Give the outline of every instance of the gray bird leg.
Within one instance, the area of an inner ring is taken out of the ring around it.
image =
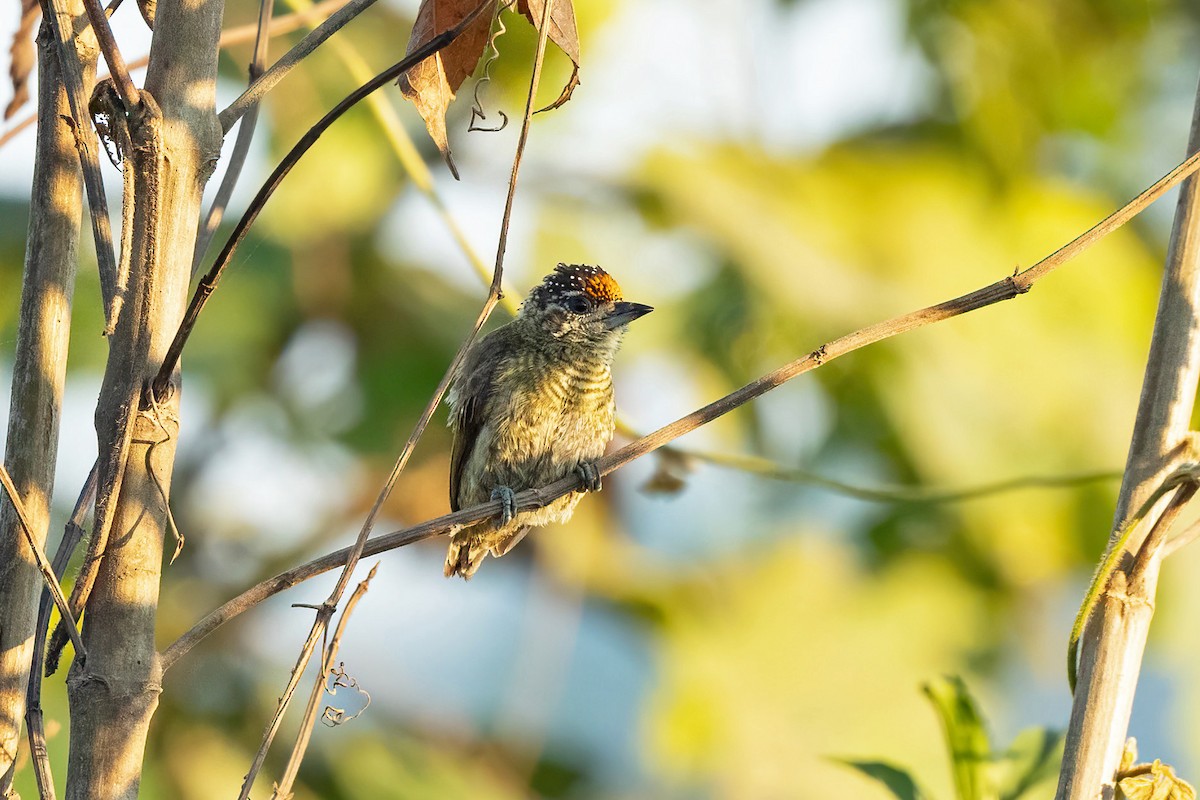
[[[597,492],[601,490],[601,476],[595,462],[580,462],[575,470],[581,479],[583,490],[590,492]]]
[[[490,499],[494,501],[499,500],[502,504],[500,515],[502,525],[506,525],[514,518],[516,511],[515,493],[510,487],[504,486],[498,486],[493,489]]]

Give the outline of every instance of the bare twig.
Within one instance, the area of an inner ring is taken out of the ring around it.
[[[71,112],[72,124],[87,196],[103,297],[107,317],[113,303],[117,278],[117,266],[114,252],[110,219],[98,157],[98,141],[90,120],[83,69],[74,42],[79,43],[83,38],[73,35],[72,17],[62,0],[46,0],[45,15],[54,37]]]
[[[129,74],[129,69],[125,62],[113,35],[107,16],[99,0],[82,0],[101,51],[118,92],[127,108],[132,109],[140,104],[140,94]]]
[[[43,24],[37,40],[37,112],[43,124],[37,131],[15,350],[13,354],[7,442],[3,461],[26,508],[18,515],[16,506],[0,501],[0,797],[10,797],[23,715],[27,715],[28,688],[37,627],[36,598],[44,578],[37,566],[36,548],[44,548],[49,530],[70,331],[69,325],[78,265],[79,229],[83,211],[83,182],[73,132],[67,121],[70,111],[57,45],[47,24]],[[36,774],[45,776],[44,747],[31,749]],[[36,547],[26,545],[31,531]],[[74,13],[83,12],[68,0]]]
[[[387,137],[409,179],[431,204],[459,248],[485,286],[491,285],[492,269],[474,248],[437,189],[431,173],[408,132],[404,127],[394,103],[387,96],[376,93],[367,98],[368,104]],[[367,63],[357,50],[343,39],[335,38],[330,43],[333,51],[346,67],[353,80],[364,84],[373,74]],[[505,311],[514,317],[519,309],[520,295],[510,290],[505,280],[500,305]],[[290,0],[290,5],[295,9],[310,0]]]
[[[87,607],[83,636],[89,656],[86,668],[76,661],[66,679],[71,715],[67,797],[132,798],[139,792],[149,727],[161,692],[161,672],[154,634],[160,590],[164,537],[170,525],[160,490],[170,487],[176,448],[180,391],[138,410],[143,388],[158,367],[185,305],[202,185],[221,146],[214,112],[222,3],[216,2],[159,2],[154,16],[155,44],[140,103],[128,115],[134,151],[126,166],[135,173],[134,254],[125,309],[109,345],[109,356],[94,418],[101,464],[96,513],[108,494],[114,507],[108,526],[118,534],[110,536]],[[121,464],[110,460],[130,408],[135,412]],[[105,471],[105,463],[121,468],[123,476],[119,494]]]
[[[597,460],[598,472],[603,476],[791,380],[845,354],[891,337],[1016,297],[1028,291],[1037,280],[1066,263],[1104,235],[1112,231],[1200,166],[1198,152],[1093,228],[1024,271],[960,297],[865,327],[832,341],[721,398]],[[163,653],[163,666],[166,670],[217,627],[279,592],[346,563],[353,548],[344,548],[260,582],[202,619]],[[496,500],[448,514],[415,526],[367,540],[361,555],[370,556],[440,535],[445,535],[498,515],[502,503]],[[527,490],[516,495],[516,512],[541,507],[581,486],[578,476],[572,475],[540,488]]]
[[[343,99],[309,130],[284,158],[261,188],[239,221],[212,267],[200,281],[158,373],[152,384],[152,390],[157,397],[161,397],[167,386],[189,336],[200,314],[249,228],[284,178],[330,125],[349,109],[377,89],[387,84],[419,62],[449,45],[495,0],[483,0],[480,4],[459,24],[437,36],[408,56],[387,69]]]
[[[315,19],[322,18],[345,4],[346,0],[324,0],[302,11],[275,18],[271,23],[269,32],[272,37],[293,31]],[[257,22],[224,31],[221,37],[220,47],[224,48],[250,41],[256,37]],[[31,114],[11,126],[0,135],[0,148],[9,143],[19,132],[37,123],[36,114]],[[148,55],[138,58],[128,63],[128,69],[132,71],[146,66],[148,62]],[[109,75],[100,75],[101,79]]]
[[[305,9],[289,14],[273,18],[269,23],[268,34],[273,37],[296,30],[318,19],[323,20],[347,4],[348,0],[323,0]],[[224,31],[221,36],[219,47],[223,48],[257,39],[258,35],[258,23],[252,23]]]
[[[34,125],[37,121],[37,115],[34,113],[15,123],[0,135],[0,147],[2,147],[17,136],[20,132]]]
[[[68,630],[78,658],[82,660],[86,660],[86,654],[73,616],[53,570],[42,549],[39,545],[29,522],[18,492],[6,468],[0,463],[0,481],[16,513],[26,537],[27,543],[33,553],[47,589],[51,594]]]
[[[49,762],[41,700],[42,673],[41,665],[46,643],[53,598],[48,588],[44,588],[40,599],[34,644],[26,696],[26,727],[39,795],[44,800],[55,800],[55,791]],[[72,555],[85,532],[82,526],[86,514],[94,499],[97,483],[98,465],[94,464],[76,503],[71,517],[65,525],[63,536],[56,551],[52,564],[54,574],[60,583]]]
[[[411,454],[437,408],[453,373],[499,299],[503,270],[503,261],[519,169],[526,143],[546,46],[547,36],[543,28],[533,66],[526,112],[514,159],[497,251],[496,264],[491,288],[474,328],[459,350],[397,459],[389,476],[366,518],[337,583],[327,600],[322,604],[274,715],[264,735],[263,740],[243,784],[239,800],[246,800],[288,706],[292,695],[316,645],[348,584],[379,513],[395,485]],[[457,26],[463,29],[469,24],[470,16]],[[477,8],[476,12],[486,7],[486,3]],[[552,4],[552,0],[547,0],[547,10]]]
[[[210,209],[197,234],[192,267],[193,276],[198,270],[204,255],[220,223],[244,166],[256,127],[261,107],[260,103],[255,103],[242,119],[226,169]],[[251,61],[248,67],[248,76],[251,84],[262,75],[267,55],[270,25],[274,6],[273,0],[261,0],[254,47]]]
[[[1163,546],[1163,559],[1167,558],[1194,542],[1200,535],[1200,521],[1196,521],[1169,539]]]
[[[1060,475],[1029,475],[963,488],[930,488],[918,486],[886,486],[872,487],[856,485],[833,479],[806,469],[789,467],[761,457],[746,455],[705,452],[671,447],[672,452],[720,467],[742,471],[775,480],[804,484],[866,502],[932,505],[970,501],[1009,492],[1027,489],[1049,489],[1078,486],[1096,482],[1118,480],[1122,473],[1114,471],[1100,471]]]
[[[112,298],[106,308],[106,325],[104,331],[106,337],[113,335],[124,304],[131,265],[136,174],[133,168],[124,168],[127,159],[131,158],[133,145],[130,135],[127,110],[112,81],[105,80],[98,83],[88,107],[96,126],[112,144],[122,164],[122,205],[121,232],[116,275],[109,277],[101,273],[102,282],[109,284],[103,288],[103,296]]]
[[[280,58],[262,75],[253,80],[244,93],[218,115],[222,130],[228,132],[237,120],[258,104],[262,98],[298,64],[331,36],[372,5],[376,0],[350,0]]]
[[[358,585],[348,600],[334,632],[325,649],[319,673],[313,687],[299,730],[296,742],[283,775],[274,790],[272,797],[278,800],[288,800],[292,797],[291,788],[298,774],[298,770],[308,746],[321,702],[326,692],[327,683],[349,618],[357,604],[367,590],[379,567],[377,563],[372,568],[365,579]]]

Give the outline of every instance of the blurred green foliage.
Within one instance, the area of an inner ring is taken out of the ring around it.
[[[341,652],[374,697],[368,714],[340,729],[317,729],[298,798],[763,798],[972,796],[950,775],[943,733],[919,688],[940,674],[963,674],[1010,748],[987,768],[1012,799],[1054,770],[1055,751],[1035,728],[1063,728],[1069,703],[1060,664],[1073,610],[1107,535],[1116,490],[1112,483],[1004,494],[960,504],[868,503],[698,465],[671,499],[636,492],[653,467],[641,462],[611,477],[564,528],[539,532],[468,585],[441,583],[437,543],[388,556]],[[1179,0],[885,0],[643,4],[577,0],[583,47],[582,87],[564,109],[536,118],[518,193],[506,278],[523,290],[559,261],[601,263],[655,313],[636,324],[617,363],[622,415],[640,431],[669,421],[850,330],[969,291],[1039,259],[1101,218],[1183,156],[1196,72],[1200,12]],[[189,547],[165,575],[160,619],[162,646],[252,582],[347,541],[475,315],[485,289],[429,199],[413,186],[373,113],[363,106],[339,121],[286,181],[239,253],[185,354],[184,433],[171,504]],[[1127,226],[1017,300],[850,354],[687,438],[680,445],[757,454],[864,486],[958,487],[1014,477],[1120,469],[1127,446],[1155,304],[1169,208]],[[224,797],[244,775],[308,619],[285,605],[322,599],[314,584],[217,632],[169,674],[151,735],[143,797]],[[1200,694],[1186,679],[1200,641],[1185,623],[1200,596],[1168,570],[1159,604],[1166,639],[1144,682],[1134,733],[1188,776],[1200,763],[1194,720]],[[434,174],[439,199],[490,265],[516,132],[466,135],[470,84],[451,111],[451,139],[464,182],[453,185],[416,117],[392,87],[384,90]],[[858,55],[915,78],[866,121],[850,117],[822,139],[764,135],[766,118],[801,134],[811,122],[793,100],[815,85],[833,87],[825,112],[835,118],[864,78],[851,68],[796,71],[792,56],[826,37],[851,54],[860,43],[846,10],[889,21],[892,49]],[[322,48],[271,95],[244,185],[252,187],[317,118],[354,86],[338,54]],[[90,464],[89,397],[106,358],[94,268],[78,287],[64,450]],[[436,417],[385,512],[391,529],[445,512],[448,436]],[[376,69],[395,61],[408,35],[412,5],[378,5],[340,34]],[[26,205],[5,197],[0,216],[0,343],[13,349]],[[483,102],[519,117],[535,35],[513,17]],[[942,723],[996,757],[961,683],[939,688]],[[46,684],[56,776],[65,776],[66,698],[59,679]],[[224,95],[244,84],[248,45],[223,56]],[[552,53],[542,93],[552,100],[569,66]],[[227,27],[252,21],[258,4],[228,3]],[[290,743],[284,734],[264,773],[278,774]],[[59,480],[64,509],[77,487]],[[28,768],[17,787],[34,795]],[[277,56],[300,32],[271,45]]]
[[[1031,728],[1019,734],[1005,752],[994,750],[978,706],[960,677],[941,678],[926,685],[924,690],[940,721],[945,735],[947,754],[954,777],[956,800],[1020,800],[1024,797],[1048,796],[1051,789],[1046,783],[1057,779],[1058,764],[1062,757],[1062,735],[1039,728]],[[845,759],[842,763],[883,784],[899,800],[921,800],[928,797],[908,771],[882,762]]]

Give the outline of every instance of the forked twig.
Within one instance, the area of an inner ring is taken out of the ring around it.
[[[350,552],[338,581],[328,599],[320,607],[285,690],[281,696],[275,713],[264,734],[262,743],[243,784],[239,800],[247,797],[301,676],[342,595],[361,556],[378,514],[395,485],[411,454],[433,415],[450,380],[469,347],[500,298],[503,272],[503,261],[519,169],[527,140],[547,41],[547,27],[543,27],[534,61],[526,110],[513,164],[497,250],[495,269],[492,284],[476,324],[450,365],[397,459],[394,466],[369,513]],[[464,29],[470,24],[470,16],[455,28]],[[486,7],[486,3],[475,10],[476,14]],[[547,0],[547,14],[553,0]]]
[[[291,788],[298,774],[298,770],[308,746],[322,698],[326,692],[327,683],[349,618],[359,601],[366,592],[379,567],[376,563],[367,576],[356,588],[348,600],[333,634],[325,648],[319,673],[313,687],[294,747],[283,775],[274,790],[272,797],[277,800],[285,800],[292,797]]]
[[[492,267],[482,260],[437,189],[431,173],[408,132],[404,127],[394,103],[375,93],[366,100],[387,137],[405,172],[418,191],[424,195],[446,227],[448,232],[485,287],[490,286],[492,278]],[[341,40],[334,39],[331,43],[335,53],[356,81],[365,82],[373,75],[361,54]],[[519,310],[520,296],[504,286],[500,306],[514,317]],[[293,5],[308,0],[291,0]],[[508,7],[502,3],[500,11]]]
[[[1174,472],[1151,494],[1137,511],[1126,522],[1109,546],[1105,557],[1098,566],[1075,618],[1068,643],[1067,663],[1068,683],[1072,692],[1076,689],[1079,645],[1083,632],[1120,561],[1128,556],[1127,547],[1133,535],[1154,507],[1165,495],[1175,492],[1170,502],[1155,520],[1152,528],[1139,549],[1139,554],[1157,550],[1167,529],[1196,491],[1200,475],[1196,464],[1186,464]]]
[[[643,437],[600,459],[596,466],[603,476],[785,383],[840,356],[895,335],[943,321],[1026,293],[1038,279],[1063,265],[1105,235],[1115,230],[1183,179],[1200,169],[1200,152],[1197,152],[1113,214],[1030,268],[966,295],[868,326],[834,340],[719,399]],[[279,574],[257,584],[207,615],[163,652],[163,669],[169,669],[178,659],[219,626],[271,596],[308,579],[347,563],[352,548],[344,548]],[[502,503],[496,499],[368,540],[361,553],[367,557],[439,535],[446,535],[499,514]],[[580,487],[580,477],[572,475],[546,486],[516,494],[516,511],[536,509]]]

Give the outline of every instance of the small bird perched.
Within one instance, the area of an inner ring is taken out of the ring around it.
[[[568,520],[583,492],[572,492],[539,509],[515,514],[514,493],[553,482],[574,472],[581,476],[586,491],[600,490],[600,478],[594,463],[614,434],[615,412],[611,365],[627,324],[653,310],[650,306],[622,301],[620,286],[598,266],[560,264],[526,297],[516,318],[478,341],[468,352],[456,373],[447,396],[453,439],[450,472],[450,504],[454,511],[493,499],[503,501],[501,515],[454,534],[449,548],[443,574],[470,579],[489,552],[497,558],[511,550],[532,527]]]

